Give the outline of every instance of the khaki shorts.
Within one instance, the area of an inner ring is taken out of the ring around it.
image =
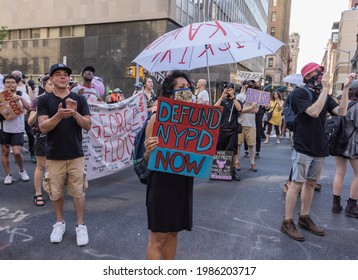
[[[46,160],[46,170],[43,185],[44,190],[47,192],[51,200],[55,201],[59,199],[64,196],[65,189],[65,185],[67,185],[67,194],[75,198],[81,198],[85,196],[85,192],[88,187],[88,183],[84,169],[84,157],[80,157],[75,159],[69,160]]]
[[[242,145],[246,139],[247,144],[250,146],[256,145],[256,127],[243,126],[242,129],[242,133],[238,134],[238,145]]]

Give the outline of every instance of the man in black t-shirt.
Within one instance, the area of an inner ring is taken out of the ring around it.
[[[216,150],[233,151],[235,155],[237,151],[238,130],[239,124],[237,120],[239,113],[242,109],[242,105],[235,97],[235,85],[231,83],[227,83],[224,88],[223,92],[221,96],[215,104],[215,106],[219,106],[223,107],[223,114],[221,120],[218,141]],[[233,179],[239,182],[240,178],[237,171],[233,169]]]
[[[302,68],[301,73],[304,79],[305,85],[311,93],[312,99],[305,89],[299,88],[295,89],[291,94],[292,109],[297,115],[293,141],[292,164],[292,181],[286,194],[285,209],[285,214],[281,228],[281,231],[289,237],[298,241],[304,241],[304,237],[296,228],[293,218],[295,208],[298,195],[301,190],[301,207],[298,221],[298,225],[302,228],[318,236],[324,236],[324,230],[316,226],[310,216],[310,210],[314,194],[314,189],[322,171],[324,162],[324,158],[328,156],[328,144],[326,140],[324,131],[326,114],[328,112],[332,114],[343,116],[347,113],[348,99],[348,88],[355,75],[350,74],[345,82],[342,100],[340,104],[336,103],[328,93],[328,85],[322,82],[324,67],[312,62],[307,64]]]
[[[51,200],[53,202],[56,219],[50,238],[52,243],[58,243],[62,241],[62,237],[66,228],[63,215],[65,185],[67,185],[68,194],[72,196],[76,214],[76,224],[77,246],[85,246],[89,241],[87,229],[84,223],[85,197],[85,191],[88,185],[84,170],[84,155],[82,147],[82,129],[89,130],[91,126],[90,111],[86,100],[84,96],[68,91],[67,87],[72,70],[63,64],[53,64],[50,70],[50,79],[54,84],[54,91],[40,96],[38,100],[38,104],[37,111],[40,130],[47,135],[46,171],[43,183],[44,190],[48,193]]]

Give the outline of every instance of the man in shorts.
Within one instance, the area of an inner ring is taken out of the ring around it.
[[[49,73],[50,79],[54,85],[54,91],[40,96],[38,100],[38,105],[37,109],[39,126],[42,133],[47,133],[46,171],[43,183],[44,190],[48,193],[50,199],[53,203],[56,220],[50,238],[51,243],[61,243],[66,227],[63,215],[65,188],[66,184],[68,194],[72,197],[76,215],[76,233],[78,246],[85,246],[89,241],[87,228],[84,223],[85,201],[85,194],[88,184],[84,170],[84,155],[82,145],[82,129],[89,130],[91,126],[90,112],[85,96],[69,91],[67,87],[72,70],[63,64],[55,64],[51,66]]]
[[[1,159],[5,172],[5,177],[4,184],[7,185],[11,184],[15,179],[11,176],[10,171],[10,163],[9,159],[10,153],[10,147],[12,147],[14,157],[15,161],[19,168],[19,174],[21,177],[22,181],[29,181],[29,177],[27,173],[24,169],[24,165],[22,151],[22,147],[24,143],[25,121],[25,110],[30,110],[30,98],[27,94],[17,90],[17,84],[16,77],[12,75],[7,75],[9,76],[4,77],[4,83],[5,89],[11,97],[11,102],[15,102],[19,106],[22,111],[19,115],[11,119],[3,120],[1,124],[1,135],[0,139],[2,155]],[[0,106],[5,106],[5,103],[0,103]]]
[[[328,93],[328,85],[322,82],[324,67],[318,64],[312,62],[307,64],[300,70],[305,82],[312,94],[312,100],[304,89],[300,88],[296,88],[292,93],[291,99],[292,109],[297,116],[293,139],[292,164],[292,180],[287,191],[285,199],[285,215],[281,227],[281,231],[292,239],[299,241],[305,241],[304,237],[297,229],[293,219],[294,212],[299,192],[301,192],[301,207],[298,220],[298,225],[302,228],[318,236],[325,236],[324,230],[315,225],[310,216],[310,210],[314,195],[314,191],[317,181],[320,177],[324,163],[324,158],[328,156],[328,144],[326,139],[324,130],[327,111],[328,112],[335,115],[343,116],[347,114],[348,100],[348,88],[351,82],[354,78],[356,74],[349,74],[345,82],[342,100],[339,105]]]
[[[242,126],[242,132],[238,136],[238,144],[237,153],[235,157],[235,170],[241,170],[241,166],[239,161],[241,145],[246,141],[248,148],[249,155],[250,159],[250,170],[257,172],[257,169],[255,161],[255,154],[254,147],[256,144],[256,119],[255,114],[259,111],[259,106],[255,103],[246,102],[246,97],[247,97],[246,93],[248,88],[256,88],[256,84],[254,80],[250,81],[244,81],[243,88],[241,93],[236,96],[237,100],[243,104],[243,108],[240,115],[238,119],[239,122]]]

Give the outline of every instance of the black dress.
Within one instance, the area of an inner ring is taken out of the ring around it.
[[[146,200],[148,224],[148,229],[154,232],[178,232],[182,230],[186,230],[191,231],[192,226],[193,192],[193,177],[185,176],[176,174],[157,171],[153,171],[150,175],[147,190]]]

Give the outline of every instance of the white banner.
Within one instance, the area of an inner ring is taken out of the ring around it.
[[[144,94],[137,94],[119,103],[111,104],[107,104],[103,102],[99,102],[91,96],[88,100],[88,104],[90,109],[92,123],[91,130],[87,132],[83,130],[83,148],[85,156],[85,169],[88,180],[94,179],[112,174],[132,165],[131,154],[134,144],[134,139],[137,133],[141,128],[147,117],[147,104]]]

